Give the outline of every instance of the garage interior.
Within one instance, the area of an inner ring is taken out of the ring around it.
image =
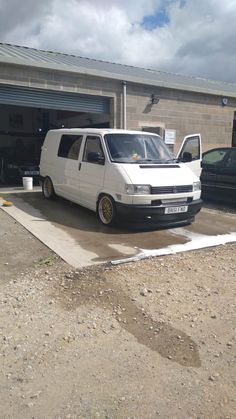
[[[47,90],[44,92],[34,89],[0,86],[0,186],[7,186],[22,185],[22,176],[32,176],[34,180],[34,184],[38,184],[38,177],[41,148],[47,131],[52,129],[81,127],[82,128],[106,128],[111,126],[109,110],[109,99],[103,97],[55,92],[51,92]]]

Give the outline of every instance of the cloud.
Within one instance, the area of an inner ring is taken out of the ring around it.
[[[19,3],[19,0],[0,0],[0,35],[1,39],[7,42],[9,36],[10,40],[13,33],[18,31],[20,38],[27,32],[30,32],[32,23],[36,22],[40,22],[41,17],[45,16],[49,11],[50,2],[47,0],[40,0],[40,2],[33,2],[29,0],[25,0]]]
[[[68,53],[92,58],[189,75],[236,82],[236,63],[235,28],[236,2],[232,0],[183,0],[104,0],[52,0],[42,0],[36,3],[29,0],[24,0],[20,8],[17,0],[0,0],[0,41],[5,42]]]
[[[170,10],[170,23],[169,30],[174,37],[173,45],[177,72],[210,78],[236,82],[236,48],[233,41],[235,38],[236,29],[235,28],[236,2],[231,0],[226,0],[223,2],[220,0],[210,0],[206,1],[202,0],[195,1],[189,0],[181,10],[176,3],[172,3]],[[172,68],[171,60],[169,59],[168,69]]]

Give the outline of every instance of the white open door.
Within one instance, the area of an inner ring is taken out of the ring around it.
[[[177,156],[178,160],[184,163],[199,177],[200,177],[201,171],[202,149],[201,136],[200,134],[193,134],[185,137],[181,146],[179,152]]]

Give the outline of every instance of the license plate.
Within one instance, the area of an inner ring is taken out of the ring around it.
[[[165,208],[165,214],[183,213],[188,211],[188,206],[179,206],[177,207],[169,207]]]
[[[26,171],[25,170],[24,175],[39,175],[39,171]]]

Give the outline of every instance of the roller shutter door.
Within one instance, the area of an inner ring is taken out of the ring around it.
[[[0,103],[3,104],[21,106],[41,108],[49,109],[66,110],[90,113],[109,113],[109,98],[98,96],[79,94],[75,93],[61,92],[49,90],[25,88],[26,87],[10,86],[2,85],[4,86],[0,86]]]

